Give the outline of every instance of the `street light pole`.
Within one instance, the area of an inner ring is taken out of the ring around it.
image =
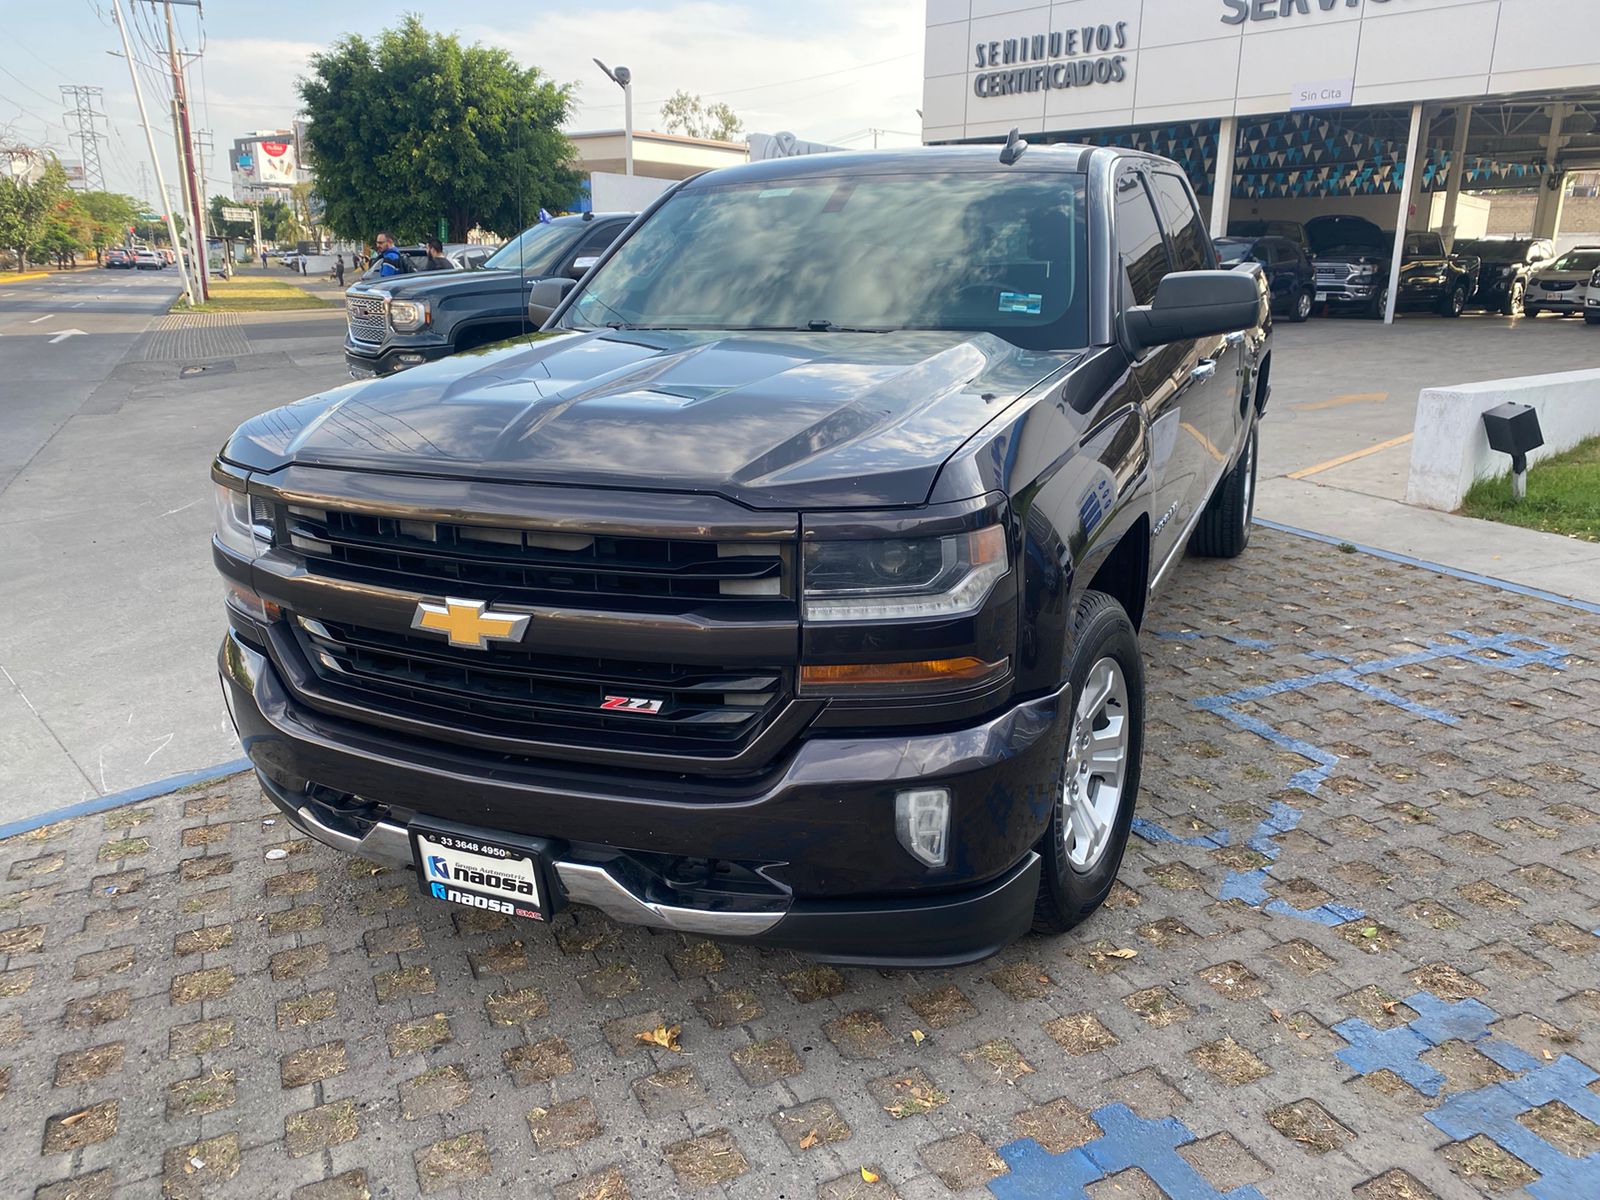
[[[126,23],[118,0],[112,0],[114,17],[123,43],[133,89],[157,182],[182,286],[191,306],[197,302],[185,265],[171,205],[168,200],[165,181],[144,101],[131,46],[126,29]]]
[[[624,129],[625,153],[625,174],[631,177],[634,173],[632,100],[631,89],[631,72],[626,66],[620,66],[613,70],[597,58],[592,59],[607,76],[623,90],[624,94],[625,125]]]

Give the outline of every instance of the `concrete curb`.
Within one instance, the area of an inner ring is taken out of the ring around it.
[[[171,776],[113,794],[97,797],[31,817],[22,818],[0,826],[0,841],[62,821],[98,813],[165,794],[186,787],[213,781],[251,769],[249,758],[241,758],[221,764]]]

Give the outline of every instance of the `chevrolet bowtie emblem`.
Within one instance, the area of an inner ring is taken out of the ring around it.
[[[489,610],[484,602],[447,597],[443,605],[425,602],[418,603],[411,628],[445,634],[452,646],[486,650],[489,642],[516,642],[522,639],[530,619],[530,615]]]

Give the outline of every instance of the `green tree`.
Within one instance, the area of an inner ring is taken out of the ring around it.
[[[123,241],[130,227],[135,225],[140,209],[139,203],[126,194],[93,191],[79,194],[78,200],[90,219],[90,242],[98,260],[104,250]]]
[[[250,239],[254,237],[254,218],[241,221],[228,221],[223,218],[222,212],[224,208],[246,208],[250,207],[221,194],[216,194],[211,197],[208,203],[208,215],[210,224],[216,235],[226,239],[237,240]]]
[[[743,131],[743,122],[726,102],[706,103],[700,96],[680,89],[663,104],[659,112],[666,132],[681,133],[691,137],[730,141]]]
[[[464,47],[456,36],[429,33],[416,15],[407,15],[397,28],[385,30],[373,41],[350,34],[310,60],[311,73],[297,82],[310,129],[306,154],[325,208],[325,224],[341,237],[364,240],[383,227],[405,240],[434,234],[443,216],[451,240],[462,240],[473,226],[513,231],[541,207],[557,211],[573,203],[582,184],[571,144],[559,130],[571,109],[570,87],[554,83],[535,67],[522,67],[504,50],[475,44]]]
[[[45,235],[47,226],[58,205],[68,192],[66,175],[58,160],[51,154],[40,177],[30,183],[11,176],[0,180],[0,242],[15,253],[18,271],[25,271],[31,250]]]

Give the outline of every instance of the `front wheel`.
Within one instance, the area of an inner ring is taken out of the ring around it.
[[[1195,527],[1188,547],[1197,554],[1208,557],[1233,558],[1242,553],[1249,543],[1257,472],[1258,427],[1252,423],[1239,459],[1218,485]]]
[[[1525,313],[1525,283],[1518,281],[1513,283],[1504,310],[1504,314],[1511,317],[1522,317]]]
[[[1465,284],[1457,284],[1443,299],[1440,306],[1440,315],[1450,318],[1457,318],[1461,316],[1466,306],[1467,298],[1467,289]]]
[[[1047,829],[1037,848],[1043,863],[1033,929],[1043,933],[1063,933],[1085,920],[1104,901],[1117,874],[1131,828],[1140,775],[1144,710],[1144,680],[1137,636],[1125,611],[1113,597],[1091,590],[1077,603],[1067,675],[1072,708],[1061,718],[1067,723],[1067,742],[1053,784],[1055,800]]]
[[[1383,320],[1386,315],[1389,293],[1388,284],[1382,284],[1378,289],[1372,299],[1368,314],[1372,319]]]
[[[1586,312],[1584,315],[1585,323],[1591,325],[1600,325],[1600,313],[1592,313]]]
[[[1289,320],[1293,323],[1302,323],[1308,320],[1311,314],[1313,306],[1313,297],[1311,293],[1302,291],[1296,298],[1289,312]]]

